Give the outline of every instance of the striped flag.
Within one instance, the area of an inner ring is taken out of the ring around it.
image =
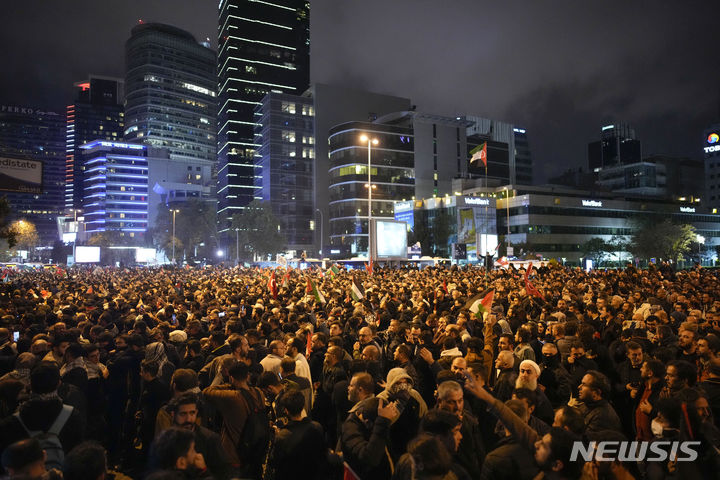
[[[306,292],[309,294],[313,295],[317,303],[324,304],[326,303],[325,297],[322,293],[318,288],[316,284],[312,279],[308,278]]]
[[[485,312],[490,313],[494,297],[495,292],[494,288],[483,297],[482,293],[472,298],[468,301],[469,306],[468,310],[478,318],[482,319]]]
[[[340,271],[336,264],[334,264],[328,269],[328,273],[332,278],[340,273]]]
[[[527,294],[537,297],[544,300],[543,296],[531,282],[530,283],[529,275],[533,267],[532,262],[530,262],[528,267],[525,272],[525,287]]]
[[[365,296],[365,292],[364,288],[360,282],[357,277],[353,277],[351,284],[351,294],[352,298],[356,301],[362,300]]]
[[[470,163],[471,165],[479,160],[481,160],[484,166],[487,167],[487,142],[483,142],[483,143],[479,145],[470,151],[471,156]]]
[[[278,290],[278,286],[275,277],[275,273],[274,269],[271,273],[268,283],[268,288],[273,298],[277,299]]]

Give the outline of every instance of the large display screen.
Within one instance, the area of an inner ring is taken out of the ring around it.
[[[136,251],[136,263],[152,263],[156,261],[156,249],[152,248],[138,248]]]
[[[75,263],[100,263],[100,247],[96,246],[76,246],[75,249]]]
[[[407,227],[405,222],[401,222],[385,220],[375,220],[376,251],[377,259],[403,258],[407,258]]]

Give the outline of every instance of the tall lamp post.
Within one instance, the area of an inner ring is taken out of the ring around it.
[[[239,265],[239,228],[235,228],[236,234],[236,265]]]
[[[323,255],[322,253],[323,249],[323,215],[321,210],[316,208],[316,212],[320,214],[320,257],[322,261]]]
[[[179,211],[178,209],[172,209],[171,211],[173,215],[172,216],[172,260],[173,266],[175,263],[175,233],[176,217],[176,213],[180,212]]]
[[[510,247],[510,225],[509,204],[509,190],[506,186],[505,193],[506,191],[506,214],[507,234],[506,247]]]
[[[75,230],[75,237],[73,243],[73,263],[75,263],[76,255],[76,246],[78,241],[79,229],[77,222],[77,213],[81,211],[80,209],[72,209],[74,216],[73,227]]]
[[[368,259],[371,265],[373,260],[372,239],[371,225],[372,221],[372,209],[371,205],[372,199],[372,188],[374,187],[371,182],[371,155],[372,145],[378,145],[379,141],[377,138],[371,138],[364,134],[359,138],[363,142],[367,142],[368,153],[367,170],[368,182],[366,186],[368,189]]]

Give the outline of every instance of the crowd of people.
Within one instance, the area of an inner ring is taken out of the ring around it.
[[[367,271],[226,268],[78,269],[8,273],[0,288],[0,445],[3,473],[10,479],[64,478],[69,480],[114,478],[183,479],[444,479],[706,479],[720,476],[720,274],[709,268],[675,272],[670,266],[592,272],[537,263],[534,268],[510,268],[488,272],[476,267],[372,268]]]

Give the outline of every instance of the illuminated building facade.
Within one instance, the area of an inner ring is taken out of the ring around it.
[[[704,132],[703,139],[704,169],[705,187],[706,191],[704,204],[715,208],[720,207],[720,124],[712,126]]]
[[[258,179],[261,174],[258,153],[260,146],[255,139],[255,130],[259,125],[256,109],[267,94],[271,92],[300,95],[309,87],[309,0],[221,0],[219,4],[218,55],[218,119],[217,126],[218,180],[217,187],[219,232],[227,231],[232,215],[241,212],[242,208],[260,196]]]
[[[142,143],[155,148],[164,148],[168,150],[171,158],[203,161],[210,165],[215,165],[217,144],[216,133],[216,55],[207,43],[198,43],[192,34],[173,26],[154,23],[136,25],[125,45],[126,61],[125,85],[126,91],[124,140],[136,143]]]
[[[66,167],[65,172],[65,210],[81,209],[83,193],[83,166],[79,159],[81,155],[81,145],[91,141],[101,139],[115,142],[122,140],[124,127],[123,86],[122,80],[91,75],[88,80],[75,83],[75,102],[67,107]]]
[[[55,218],[62,213],[64,204],[65,148],[65,136],[66,128],[64,115],[30,106],[0,105],[0,158],[41,160],[43,164],[42,179],[42,193],[3,192],[0,183],[0,194],[6,195],[11,205],[13,217],[17,219],[27,219],[35,224],[42,245],[49,246],[57,236]]]
[[[146,232],[148,225],[148,154],[156,155],[155,151],[143,145],[98,140],[82,145],[82,160],[85,165],[83,191],[83,208],[85,231],[89,236],[104,231],[119,231],[122,236],[136,237],[141,236]]]
[[[313,247],[314,239],[313,181],[315,157],[315,150],[313,128],[314,106],[311,98],[284,94],[270,93],[264,97],[257,109],[259,125],[256,131],[256,141],[260,146],[258,150],[259,176],[256,180],[259,187],[259,194],[264,202],[270,202],[273,214],[279,219],[281,232],[285,236],[289,250],[308,251]]]

